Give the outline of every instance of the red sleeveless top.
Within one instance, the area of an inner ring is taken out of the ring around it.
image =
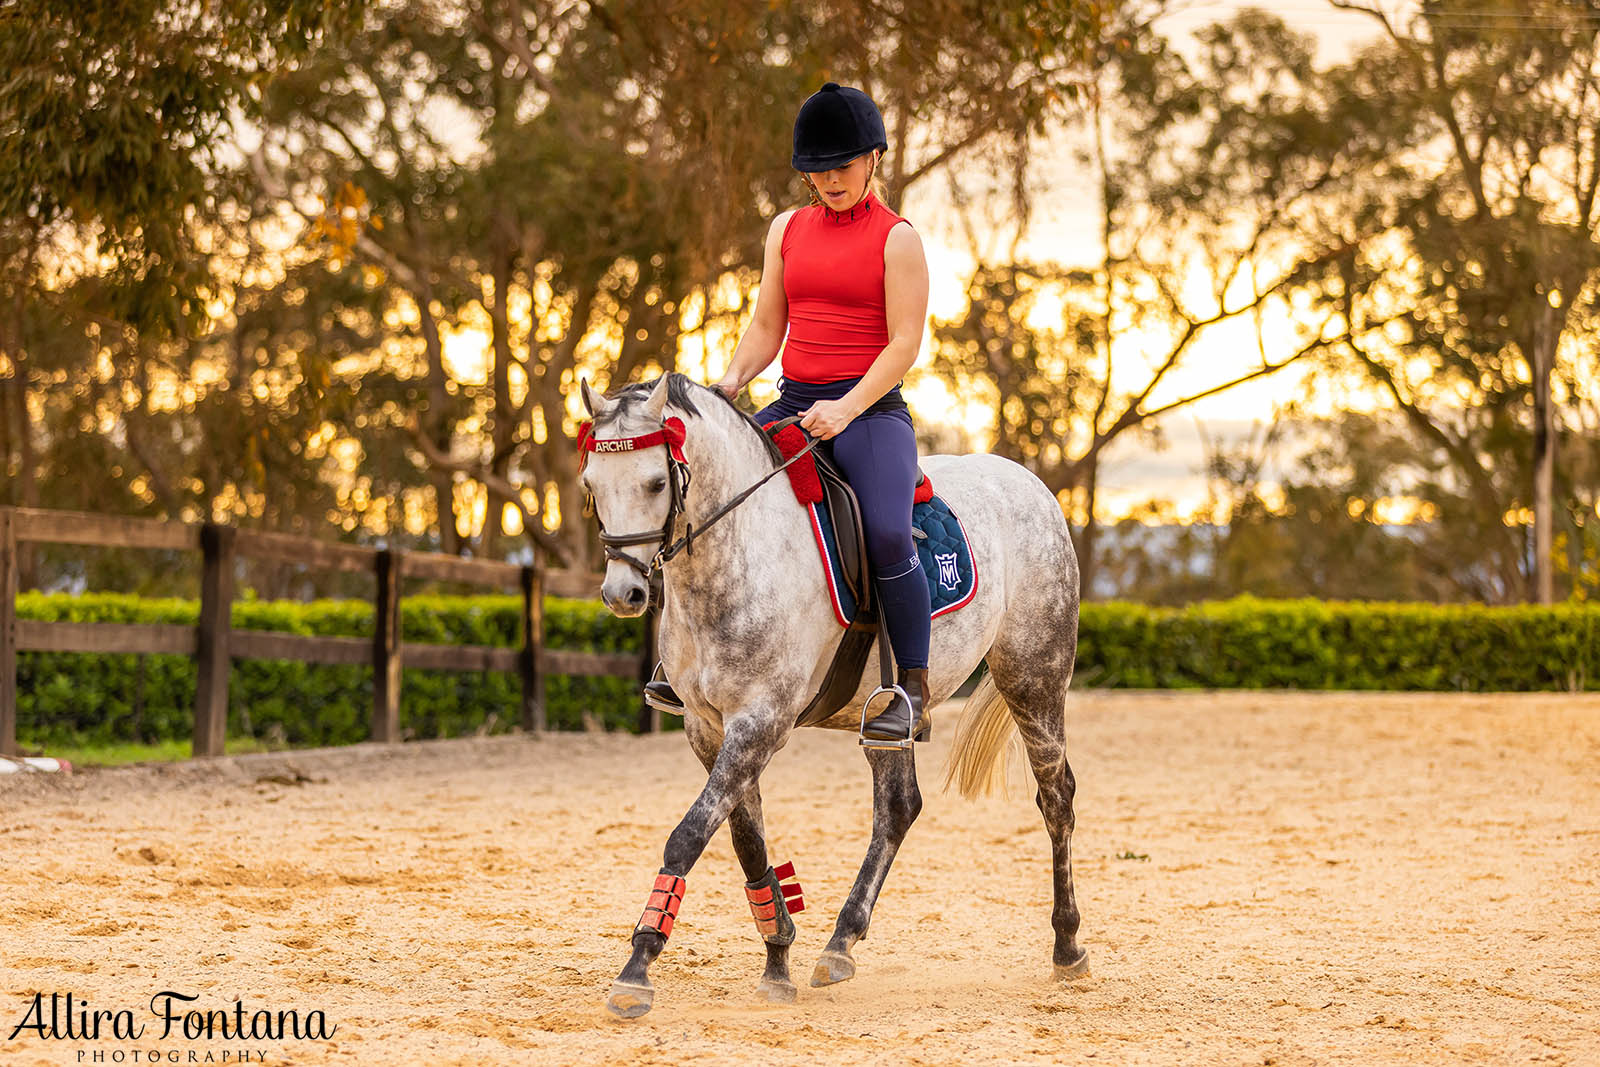
[[[783,281],[788,307],[789,327],[781,364],[784,378],[804,382],[826,382],[863,376],[888,342],[885,297],[884,249],[889,231],[903,219],[870,193],[849,211],[836,212],[823,205],[813,205],[796,212],[789,220],[782,241]]]

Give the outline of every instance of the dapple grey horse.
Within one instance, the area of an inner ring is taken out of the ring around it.
[[[649,606],[648,574],[658,565],[663,574],[659,646],[665,673],[684,703],[686,738],[709,774],[706,786],[667,839],[661,873],[607,1004],[618,1016],[642,1016],[654,1002],[647,969],[664,948],[689,873],[715,831],[726,819],[768,955],[757,994],[775,1002],[795,999],[788,958],[794,935],[766,849],[758,778],[787,740],[799,713],[817,690],[844,631],[834,617],[808,519],[784,473],[773,477],[664,563],[658,555],[673,536],[702,525],[730,500],[776,470],[777,457],[758,426],[720,392],[671,374],[601,395],[582,382],[582,397],[593,419],[581,482],[612,545],[634,533],[629,550],[611,548],[601,593],[607,608],[620,617],[640,616]],[[1055,498],[1033,474],[1003,457],[979,455],[925,457],[921,466],[967,531],[979,582],[972,601],[932,622],[929,682],[933,704],[946,699],[987,659],[989,670],[962,710],[947,778],[970,797],[994,784],[1015,724],[1038,785],[1037,798],[1053,848],[1054,973],[1063,980],[1087,974],[1070,869],[1075,781],[1066,759],[1064,714],[1078,637],[1078,569],[1066,522]],[[869,850],[811,979],[825,986],[853,976],[852,946],[864,936],[892,859],[922,806],[912,750],[866,750],[873,780],[873,819]],[[691,480],[672,530],[665,530],[677,497],[668,444],[654,445],[670,418]],[[880,678],[876,650],[867,663],[856,700],[821,725],[857,731],[861,704]]]

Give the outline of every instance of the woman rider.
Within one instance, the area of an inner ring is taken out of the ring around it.
[[[732,399],[783,350],[779,398],[755,416],[761,424],[800,414],[804,429],[824,441],[857,495],[883,619],[898,667],[898,684],[910,697],[911,707],[900,697],[864,727],[864,737],[896,740],[905,738],[913,720],[921,730],[928,699],[927,665],[930,639],[930,596],[910,531],[918,459],[914,429],[898,384],[918,356],[928,301],[928,271],[920,240],[911,225],[883,204],[874,171],[888,144],[879,110],[863,91],[829,82],[802,104],[794,126],[792,164],[807,183],[813,205],[777,215],[767,235],[762,278],[754,315],[717,387]]]

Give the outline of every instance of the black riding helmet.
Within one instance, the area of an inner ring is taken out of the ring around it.
[[[792,168],[802,172],[820,172],[837,168],[874,149],[887,150],[886,130],[882,117],[871,99],[861,90],[828,81],[802,104],[794,125]]]

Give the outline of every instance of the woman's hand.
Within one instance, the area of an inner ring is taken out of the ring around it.
[[[860,412],[855,406],[843,399],[817,401],[803,412],[800,425],[815,437],[826,440],[833,437],[843,431]]]
[[[722,392],[731,400],[735,400],[740,392],[740,387],[736,380],[725,377],[715,383],[712,387]]]

